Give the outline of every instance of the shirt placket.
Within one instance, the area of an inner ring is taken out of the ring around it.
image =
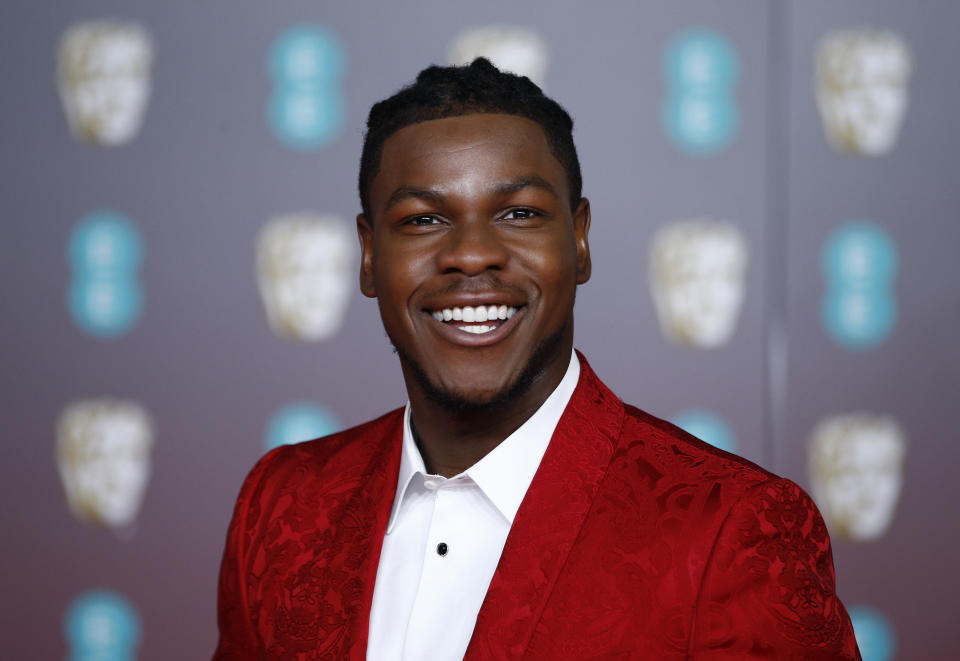
[[[438,658],[435,650],[449,650],[452,646],[456,647],[456,641],[447,638],[457,627],[443,625],[455,618],[456,604],[453,600],[463,579],[463,571],[468,570],[468,564],[464,556],[465,550],[458,529],[462,523],[456,513],[462,508],[462,480],[445,480],[427,475],[423,486],[434,494],[434,505],[424,550],[423,568],[406,635],[403,658],[407,661]]]

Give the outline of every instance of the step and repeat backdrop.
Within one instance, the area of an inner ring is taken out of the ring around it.
[[[79,2],[7,2],[0,9],[0,136],[0,236],[2,471],[3,659],[159,660],[208,657],[215,643],[215,591],[219,559],[234,499],[247,470],[269,447],[323,436],[404,404],[403,381],[373,303],[359,294],[356,177],[366,111],[430,63],[465,63],[480,54],[537,82],[571,112],[594,218],[591,238],[595,276],[578,294],[577,344],[603,379],[624,399],[802,484],[817,500],[834,539],[839,594],[848,606],[865,661],[956,658],[959,526],[955,410],[960,387],[960,156],[955,124],[960,111],[960,6],[947,2],[848,1],[528,2],[165,2],[88,0]]]

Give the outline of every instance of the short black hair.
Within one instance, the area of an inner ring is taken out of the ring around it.
[[[373,105],[369,113],[361,158],[358,187],[363,212],[369,217],[369,192],[371,184],[379,169],[384,142],[395,132],[407,126],[430,120],[480,113],[492,113],[516,115],[532,120],[541,126],[552,153],[564,168],[568,177],[571,209],[575,209],[581,199],[582,181],[580,166],[572,135],[573,121],[569,114],[528,78],[499,70],[489,60],[481,57],[464,66],[430,66],[419,73],[415,82],[403,88],[392,96]]]

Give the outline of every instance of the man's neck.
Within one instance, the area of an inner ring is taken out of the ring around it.
[[[559,385],[569,366],[569,351],[565,361],[557,361],[538,376],[524,392],[501,404],[456,411],[431,400],[419,386],[407,384],[411,405],[411,423],[414,437],[428,472],[450,478],[468,469],[484,457],[525,423],[543,404]]]

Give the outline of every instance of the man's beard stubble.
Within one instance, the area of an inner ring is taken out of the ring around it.
[[[428,399],[448,412],[469,415],[491,412],[523,396],[530,388],[545,372],[549,361],[562,342],[568,327],[572,322],[571,318],[558,331],[544,339],[535,350],[517,379],[491,398],[483,400],[471,400],[460,394],[432,383],[420,365],[388,336],[395,351],[403,364],[407,366]]]

